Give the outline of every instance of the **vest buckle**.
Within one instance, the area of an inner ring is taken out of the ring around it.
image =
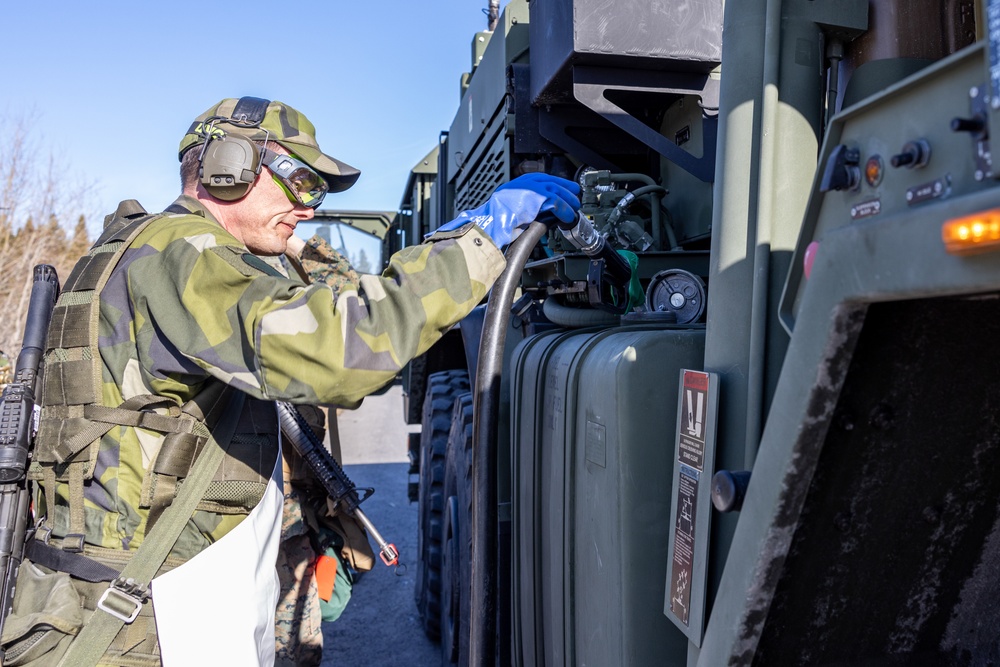
[[[132,578],[125,579],[119,578],[114,580],[102,594],[97,603],[97,608],[102,610],[127,624],[131,624],[138,616],[144,603],[150,596],[147,588]]]

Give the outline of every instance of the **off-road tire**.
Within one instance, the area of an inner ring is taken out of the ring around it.
[[[418,537],[415,600],[425,633],[436,641],[440,636],[441,592],[441,565],[442,561],[445,460],[453,407],[456,398],[469,392],[469,377],[465,370],[449,370],[430,375],[424,402],[420,446],[420,462],[418,504]]]
[[[442,645],[442,662],[444,666],[469,664],[469,632],[468,623],[471,594],[471,546],[473,415],[472,393],[460,396],[455,402],[447,448],[445,482],[444,541],[442,569],[442,590],[440,632]]]

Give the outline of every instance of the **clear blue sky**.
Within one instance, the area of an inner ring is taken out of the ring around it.
[[[8,3],[4,10],[4,50],[7,55],[0,100],[0,119],[29,118],[31,137],[55,154],[68,175],[96,183],[95,206],[103,216],[123,198],[136,198],[150,211],[163,209],[179,192],[177,144],[194,117],[222,98],[249,95],[285,101],[306,114],[315,125],[323,150],[363,170],[360,181],[349,192],[328,197],[323,208],[396,210],[409,171],[436,143],[439,132],[448,128],[459,104],[460,75],[470,69],[472,35],[486,27],[485,0],[436,0],[430,4],[395,0],[331,0],[301,3],[263,2],[212,3],[177,0],[78,3],[64,0],[44,6],[26,2]],[[91,221],[92,236],[101,222]]]

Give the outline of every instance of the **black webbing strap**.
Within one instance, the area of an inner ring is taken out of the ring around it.
[[[120,571],[78,553],[65,551],[61,549],[44,543],[32,538],[25,546],[25,556],[33,563],[57,571],[67,573],[74,577],[93,583],[110,582],[119,577]]]

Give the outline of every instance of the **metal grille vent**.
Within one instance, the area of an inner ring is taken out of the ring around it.
[[[467,164],[468,169],[462,171],[456,180],[455,213],[476,208],[487,200],[497,186],[509,180],[509,143],[506,139],[503,124],[504,114],[499,114],[493,127],[489,128],[488,135],[493,135],[486,148],[471,164]]]

